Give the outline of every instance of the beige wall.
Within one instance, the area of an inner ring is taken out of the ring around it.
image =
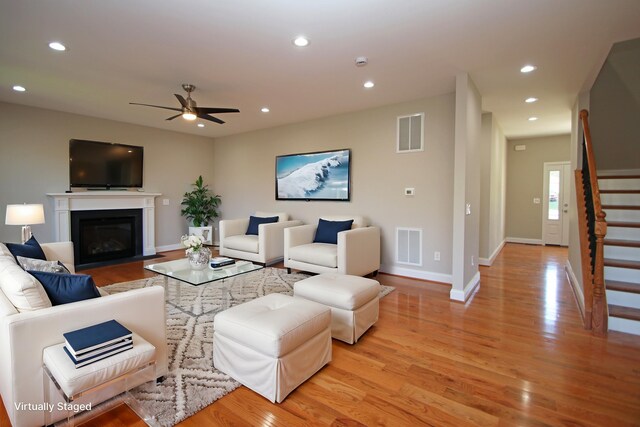
[[[259,131],[215,139],[214,183],[223,200],[222,213],[223,218],[245,217],[257,210],[288,212],[292,217],[310,223],[316,223],[320,215],[348,213],[365,215],[382,230],[382,264],[386,271],[408,268],[420,271],[446,275],[451,275],[451,257],[454,127],[454,94],[447,95],[387,106]],[[275,157],[279,155],[350,147],[352,151],[352,186],[350,202],[298,201],[275,201]],[[425,112],[425,151],[400,154],[396,153],[396,116]],[[422,268],[395,264],[395,227],[423,228],[423,263]],[[409,197],[403,195],[404,187],[415,187],[415,196]],[[434,251],[441,251],[441,261],[434,261]]]
[[[462,73],[456,76],[455,144],[455,166],[453,213],[453,280],[451,294],[451,299],[466,300],[479,279],[478,273],[480,222],[480,181],[481,177],[480,148],[482,137],[482,113],[481,109],[482,99],[474,83],[466,73]],[[466,214],[466,204],[470,205],[470,214]]]
[[[497,251],[503,244],[505,236],[505,207],[506,185],[506,139],[500,127],[492,113],[484,113],[482,117],[482,137],[480,155],[481,167],[480,232],[479,255],[481,264],[490,265],[493,257],[497,255]]]
[[[507,178],[506,207],[506,238],[542,240],[543,179],[544,175],[543,166],[545,162],[570,161],[570,135],[553,136],[512,140],[507,141]],[[526,151],[514,151],[514,145],[526,145]],[[533,198],[541,198],[541,204],[533,204]]]
[[[180,203],[183,194],[200,173],[215,191],[216,183],[212,181],[214,158],[214,148],[212,139],[84,116],[0,102],[0,204],[2,218],[7,203],[45,203],[46,224],[32,226],[34,233],[41,242],[52,241],[54,237],[53,224],[53,205],[45,193],[51,192],[63,192],[69,189],[68,140],[73,138],[112,142],[144,146],[144,190],[151,192],[160,192],[162,196],[156,199],[156,247],[179,244],[179,236],[187,231],[187,221],[180,216]],[[4,221],[0,221],[0,241],[19,241],[20,227],[4,225]],[[169,199],[169,206],[162,205],[162,199]]]
[[[615,44],[611,50],[590,92],[590,115],[589,119],[596,163],[599,170],[634,169],[640,169],[640,139],[638,135],[638,120],[640,116],[640,38]]]

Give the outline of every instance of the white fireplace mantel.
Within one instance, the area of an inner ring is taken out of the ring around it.
[[[156,254],[155,245],[155,198],[162,194],[131,191],[83,191],[68,193],[46,193],[54,200],[55,230],[55,241],[71,241],[70,211],[103,210],[126,209],[142,209],[142,218],[143,256]]]

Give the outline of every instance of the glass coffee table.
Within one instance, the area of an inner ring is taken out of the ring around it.
[[[227,266],[214,269],[208,267],[202,270],[194,270],[191,267],[187,258],[152,264],[143,267],[147,270],[158,274],[164,276],[165,295],[167,295],[168,289],[168,279],[172,278],[193,286],[198,286],[217,281],[223,281],[226,279],[246,273],[262,269],[265,267],[246,261],[238,261],[234,264]],[[176,286],[176,297],[179,302],[180,299],[180,286]]]

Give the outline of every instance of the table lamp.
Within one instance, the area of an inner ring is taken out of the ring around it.
[[[32,235],[30,225],[37,224],[41,224],[45,223],[43,204],[28,204],[8,204],[6,210],[6,216],[5,225],[23,225],[22,230],[22,243],[24,243],[31,238]]]

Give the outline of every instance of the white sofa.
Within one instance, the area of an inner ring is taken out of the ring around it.
[[[284,238],[284,264],[289,272],[293,269],[317,273],[333,273],[363,276],[372,273],[376,275],[380,266],[380,231],[378,227],[370,226],[365,218],[361,216],[324,216],[320,218],[330,221],[354,220],[352,229],[338,233],[337,244],[321,243],[313,243],[316,231],[317,225],[304,225],[285,229]]]
[[[17,404],[44,404],[43,362],[43,350],[47,347],[63,342],[63,333],[112,319],[117,320],[155,346],[157,358],[157,377],[164,376],[168,371],[168,358],[166,332],[164,289],[158,286],[105,296],[84,301],[27,311],[19,312],[0,288],[0,394],[13,427],[43,426],[44,422],[44,411],[15,408]],[[69,242],[41,245],[49,260],[60,260],[73,272],[73,245]],[[121,392],[125,385],[121,384],[104,390],[91,402],[95,405]],[[51,421],[56,421],[66,417],[66,413],[53,410]]]
[[[249,224],[249,218],[225,220],[220,220],[220,239],[219,252],[221,256],[243,259],[266,265],[282,261],[284,252],[284,230],[290,227],[302,225],[302,221],[294,220],[288,220],[288,214],[281,213],[256,212],[255,217],[279,217],[279,222],[259,225],[258,236],[245,234]]]

